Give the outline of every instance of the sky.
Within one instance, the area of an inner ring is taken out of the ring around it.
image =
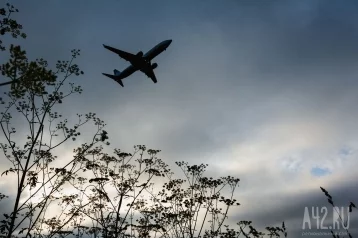
[[[107,124],[111,146],[130,151],[133,145],[143,144],[150,148],[162,150],[160,157],[174,168],[174,161],[187,161],[192,164],[209,163],[208,174],[215,176],[232,175],[241,179],[240,186],[237,191],[237,199],[242,205],[229,214],[231,221],[251,220],[259,226],[275,225],[285,221],[290,237],[301,237],[303,220],[305,208],[329,206],[320,186],[327,189],[341,207],[351,202],[358,203],[358,175],[356,171],[358,164],[358,129],[356,125],[358,116],[358,1],[311,0],[293,1],[243,1],[204,1],[129,1],[109,0],[105,2],[95,1],[41,1],[36,2],[12,1],[21,12],[15,17],[23,26],[28,38],[21,43],[33,59],[42,57],[51,62],[68,59],[72,48],[82,49],[77,62],[85,74],[76,81],[84,88],[84,94],[75,97],[63,110],[70,118],[77,113],[96,112]],[[114,69],[123,70],[129,63],[102,47],[102,43],[132,53],[145,52],[158,43],[167,39],[173,39],[172,43],[166,51],[152,61],[159,64],[155,71],[158,81],[157,85],[139,71],[123,80],[124,88],[102,75],[101,72],[112,73]],[[358,235],[358,216],[352,214],[350,232]]]

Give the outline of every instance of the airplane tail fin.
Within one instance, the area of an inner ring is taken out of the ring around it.
[[[114,75],[117,76],[121,73],[121,72],[116,69],[114,69]]]
[[[101,73],[104,75],[114,80],[118,83],[123,87],[124,87],[122,80],[118,77],[118,74],[116,75],[112,75],[104,73]],[[116,70],[114,70],[115,74],[116,74]]]

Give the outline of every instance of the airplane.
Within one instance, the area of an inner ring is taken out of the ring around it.
[[[171,43],[172,39],[163,41],[155,46],[145,54],[141,51],[136,54],[129,53],[103,44],[104,48],[105,48],[117,54],[122,58],[131,63],[132,64],[121,72],[114,68],[114,75],[103,73],[102,74],[114,80],[118,83],[123,87],[124,87],[122,80],[123,79],[129,76],[138,70],[142,72],[148,76],[155,83],[157,83],[157,79],[155,75],[153,70],[158,67],[158,63],[150,63],[154,58],[167,49],[167,48]]]

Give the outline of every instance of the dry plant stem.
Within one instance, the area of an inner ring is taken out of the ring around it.
[[[13,210],[10,222],[8,238],[10,238],[13,232],[21,223],[21,222],[14,229],[14,224],[16,219],[16,215],[19,210],[21,210],[22,206],[28,202],[32,197],[28,198],[23,205],[19,207],[19,201],[23,191],[26,174],[33,166],[37,164],[35,161],[29,168],[29,166],[34,148],[39,139],[40,134],[42,142],[43,131],[44,125],[44,121],[50,109],[54,106],[55,102],[47,104],[44,111],[41,120],[40,118],[35,105],[35,101],[34,94],[29,90],[31,96],[32,110],[32,117],[30,121],[26,118],[29,122],[32,140],[31,146],[28,152],[25,167],[22,166],[20,159],[13,153],[17,162],[18,166],[20,166],[22,171],[22,175],[19,183],[17,193]],[[55,89],[55,94],[60,89],[64,82],[71,74],[69,71],[74,57],[73,56],[67,69],[66,74],[64,78]],[[40,125],[34,137],[34,128],[35,116],[40,123]],[[1,127],[4,134],[10,146],[12,141],[11,142],[10,134],[8,137],[2,122]],[[50,178],[50,180],[44,183],[34,194],[35,194],[51,180],[56,174]],[[52,149],[65,142],[69,138],[67,138],[59,144],[54,147],[50,148],[46,151],[50,151]],[[11,103],[7,110],[8,110],[17,102],[15,101]],[[28,213],[22,221],[28,217],[32,213]],[[14,146],[11,146],[12,150],[14,151]],[[20,170],[18,168],[18,176]],[[44,199],[47,201],[48,197]],[[41,148],[41,143],[40,144],[40,150]],[[67,164],[65,167],[69,166]],[[37,208],[35,206],[33,209]],[[53,190],[56,191],[57,189]]]

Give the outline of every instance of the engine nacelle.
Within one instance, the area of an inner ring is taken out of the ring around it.
[[[140,50],[137,54],[137,56],[143,57],[141,56],[143,56],[143,52],[141,51]]]
[[[154,63],[150,66],[152,66],[152,69],[154,69],[158,67],[158,64],[156,63]]]

